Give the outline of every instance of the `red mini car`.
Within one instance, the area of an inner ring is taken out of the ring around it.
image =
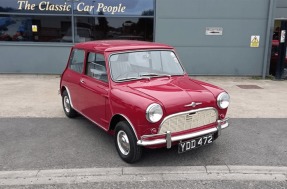
[[[192,79],[186,73],[181,65],[173,47],[163,44],[139,41],[119,40],[112,40],[108,41],[94,41],[76,44],[71,50],[69,60],[60,80],[60,93],[62,97],[62,103],[65,114],[70,118],[74,117],[79,113],[106,131],[113,134],[115,138],[115,145],[119,155],[124,161],[131,163],[140,159],[142,152],[142,147],[150,148],[171,147],[176,144],[180,153],[211,143],[220,136],[221,130],[229,126],[228,119],[226,115],[230,97],[227,92],[220,88],[207,83]]]

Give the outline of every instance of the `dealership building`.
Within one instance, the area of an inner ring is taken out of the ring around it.
[[[280,32],[281,23],[287,20],[287,0],[182,0],[178,1],[172,0],[0,0],[0,73],[47,74],[60,74],[66,65],[71,46],[75,43],[94,40],[111,39],[126,39],[152,41],[164,43],[174,46],[188,74],[193,75],[255,76],[260,76],[264,77],[269,74],[272,45],[272,40],[275,34]]]

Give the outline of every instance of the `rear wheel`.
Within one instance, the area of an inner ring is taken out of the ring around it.
[[[141,158],[142,152],[142,147],[138,146],[136,137],[130,126],[128,122],[124,121],[120,121],[116,126],[115,131],[115,142],[116,148],[120,157],[126,162],[128,163],[132,163],[137,161]]]
[[[65,90],[62,95],[62,101],[63,109],[67,117],[71,118],[76,117],[77,113],[73,108],[72,108],[70,99],[68,94],[66,90]]]

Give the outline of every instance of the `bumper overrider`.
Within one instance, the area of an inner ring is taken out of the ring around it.
[[[151,135],[143,135],[139,141],[138,139],[137,145],[142,146],[150,146],[166,144],[167,148],[171,148],[173,142],[181,141],[185,140],[199,137],[204,135],[217,133],[218,136],[220,136],[222,130],[228,127],[229,125],[229,121],[228,123],[229,118],[226,118],[222,120],[217,120],[217,126],[209,129],[199,131],[181,135],[173,136],[170,135],[173,134],[169,131],[168,130],[165,134]],[[157,139],[150,139],[153,138],[156,136],[164,136],[163,138]]]

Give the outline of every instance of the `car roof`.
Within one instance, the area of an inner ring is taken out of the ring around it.
[[[165,44],[144,41],[128,40],[99,40],[97,41],[92,41],[80,43],[74,45],[74,48],[84,49],[94,51],[106,52],[121,51],[133,50],[150,49],[172,49],[174,48],[170,46]]]

